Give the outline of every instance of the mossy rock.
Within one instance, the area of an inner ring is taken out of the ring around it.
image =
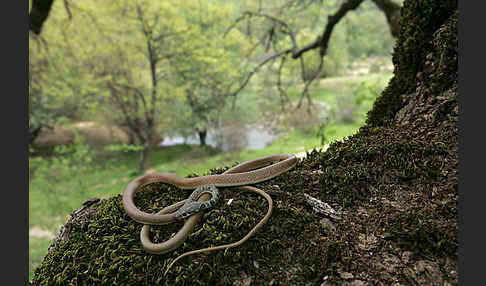
[[[166,255],[152,255],[144,252],[138,240],[142,225],[129,218],[123,210],[120,195],[105,200],[93,201],[76,214],[51,249],[35,272],[32,285],[393,285],[458,285],[458,125],[457,60],[457,1],[404,1],[402,28],[394,54],[395,77],[370,112],[367,124],[356,135],[332,144],[326,152],[312,152],[293,169],[269,181],[256,185],[271,195],[274,201],[274,211],[270,219],[258,233],[243,245],[228,250],[190,256],[180,260],[164,278],[165,267],[177,256],[187,251],[233,242],[243,237],[266,213],[266,200],[254,194],[245,193],[235,188],[222,188],[222,199],[214,209],[204,213],[199,224],[181,247]],[[155,212],[167,204],[186,198],[189,193],[165,184],[155,183],[145,187],[136,197],[136,203],[142,210]],[[304,194],[318,198],[342,213],[342,220],[330,219],[318,214],[306,203]],[[152,227],[152,237],[155,242],[164,241],[180,228],[181,224]],[[222,173],[227,167],[208,171],[213,174]],[[232,205],[225,203],[232,198]]]

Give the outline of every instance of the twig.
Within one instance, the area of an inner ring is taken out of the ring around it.
[[[312,207],[315,212],[326,215],[334,219],[338,220],[342,219],[342,214],[336,211],[328,204],[322,201],[304,193],[305,199],[308,204]]]

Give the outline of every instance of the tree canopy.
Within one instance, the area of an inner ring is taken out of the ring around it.
[[[311,101],[308,89],[313,79],[335,73],[346,65],[346,58],[388,53],[393,42],[391,36],[385,41],[363,40],[364,35],[344,31],[360,31],[358,21],[372,24],[369,28],[388,34],[385,13],[381,14],[381,25],[369,17],[378,11],[372,2],[354,1],[277,1],[271,4],[254,1],[242,1],[238,5],[215,1],[166,1],[162,2],[136,1],[101,2],[97,1],[38,1],[31,1],[29,49],[29,91],[30,97],[29,136],[31,144],[42,128],[52,128],[56,123],[87,118],[114,123],[128,130],[132,143],[141,146],[140,172],[149,167],[148,156],[155,134],[188,134],[197,131],[203,146],[208,129],[218,127],[229,101],[248,88],[257,73],[259,79],[277,76],[274,84],[280,94],[282,109],[289,103],[284,86],[293,84],[300,79],[305,85],[298,108],[304,97]],[[351,15],[346,23],[350,28],[336,26],[348,12],[362,6],[361,15]],[[359,44],[383,42],[385,46],[378,46]],[[324,32],[313,39],[323,26]],[[330,43],[333,29],[338,29]],[[346,42],[357,43],[353,46],[347,47]]]

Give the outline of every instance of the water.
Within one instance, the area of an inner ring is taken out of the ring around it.
[[[221,131],[217,133],[215,131],[209,130],[206,137],[206,144],[210,146],[222,149],[224,151],[229,151],[237,149],[243,149],[250,150],[263,148],[279,137],[267,130],[260,128],[252,127],[248,127],[244,129],[239,128],[236,132],[231,132],[235,129],[231,130]],[[189,144],[200,145],[199,136],[195,134],[186,138],[182,136],[166,137],[160,144],[160,146],[171,146],[181,144]]]
[[[260,125],[244,126],[238,125],[240,126],[227,127],[216,130],[208,130],[206,138],[206,144],[213,147],[221,149],[222,151],[245,150],[251,150],[263,148],[278,138],[278,135]],[[188,137],[178,136],[164,138],[164,139],[160,144],[160,146],[170,146],[182,144],[200,145],[199,136],[195,133],[194,135]],[[314,107],[320,121],[324,121],[329,116],[330,106],[328,103],[320,101],[314,101]]]

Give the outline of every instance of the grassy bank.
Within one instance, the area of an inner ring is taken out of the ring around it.
[[[32,231],[29,235],[29,277],[33,278],[33,271],[47,252],[47,248],[56,234],[69,217],[70,212],[81,206],[82,202],[92,197],[105,198],[122,193],[127,183],[139,175],[135,171],[138,165],[139,155],[135,153],[119,153],[108,159],[104,156],[102,161],[88,152],[78,154],[76,168],[68,169],[63,169],[63,161],[58,162],[58,168],[50,165],[45,167],[49,174],[39,175],[40,169],[29,179],[29,227]],[[271,144],[259,150],[247,150],[229,153],[216,153],[210,149],[196,146],[182,145],[167,147],[159,147],[151,153],[151,167],[157,171],[176,173],[182,177],[192,173],[202,174],[213,168],[277,153],[297,153],[321,146],[321,138],[316,135],[317,127],[304,130],[294,129],[281,136]],[[314,101],[326,101],[334,110],[339,111],[339,96],[354,96],[361,91],[363,99],[356,110],[356,121],[349,123],[345,123],[335,120],[326,125],[324,132],[326,144],[354,134],[364,122],[366,113],[371,107],[375,97],[366,96],[367,89],[383,89],[390,77],[390,72],[370,75],[329,79],[324,79],[315,87],[311,90]],[[288,91],[292,100],[298,100],[298,89]],[[365,87],[358,88],[363,81],[368,82]],[[31,166],[35,163],[31,160]]]

